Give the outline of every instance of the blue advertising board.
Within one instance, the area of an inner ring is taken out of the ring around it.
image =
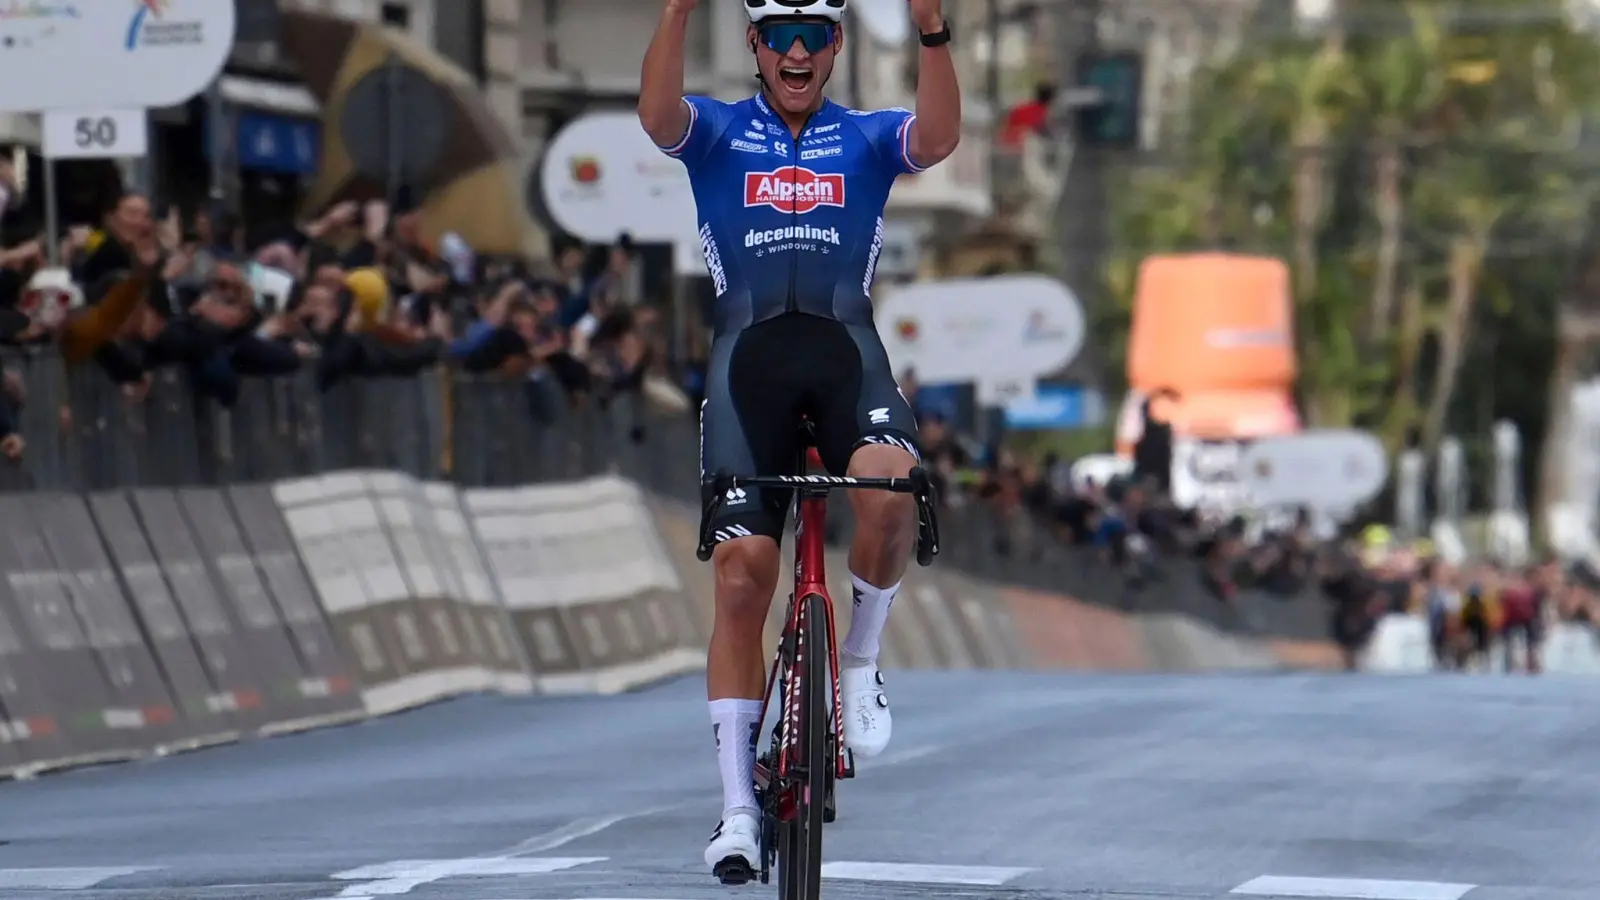
[[[1039,385],[1032,396],[1025,396],[1006,405],[1005,422],[1007,428],[1021,430],[1051,430],[1090,427],[1102,424],[1106,419],[1104,397],[1098,390],[1072,385]]]
[[[311,174],[317,170],[320,158],[321,126],[316,120],[242,110],[237,116],[236,136],[238,165],[241,169],[289,174]]]

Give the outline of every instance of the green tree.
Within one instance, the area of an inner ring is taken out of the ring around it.
[[[1112,295],[1131,300],[1135,267],[1148,254],[1224,248],[1279,257],[1291,264],[1302,376],[1298,388],[1308,419],[1317,425],[1375,427],[1394,447],[1416,432],[1431,446],[1445,432],[1478,424],[1485,390],[1523,399],[1513,416],[1527,425],[1542,424],[1544,410],[1527,398],[1540,395],[1549,367],[1521,368],[1486,380],[1468,369],[1488,342],[1497,358],[1551,357],[1548,342],[1531,353],[1506,341],[1550,341],[1560,287],[1549,273],[1569,265],[1592,190],[1577,151],[1576,129],[1600,109],[1600,45],[1568,25],[1558,0],[1452,3],[1442,0],[1347,0],[1322,35],[1256,35],[1239,54],[1198,73],[1176,151],[1158,167],[1136,173],[1118,199],[1113,256],[1106,271]]]

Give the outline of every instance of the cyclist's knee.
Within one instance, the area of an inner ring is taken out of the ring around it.
[[[863,529],[878,533],[897,535],[911,527],[916,502],[909,494],[899,494],[882,491],[852,491],[850,497],[858,524],[858,533]],[[915,458],[903,448],[886,444],[866,444],[857,449],[851,459],[848,475],[861,478],[906,478],[916,463]]]
[[[903,447],[888,443],[864,443],[852,453],[847,472],[849,476],[861,478],[906,478],[917,463],[915,457]]]
[[[751,536],[725,541],[716,547],[713,557],[717,613],[743,619],[747,617],[763,624],[778,580],[779,550],[777,542],[764,536]]]

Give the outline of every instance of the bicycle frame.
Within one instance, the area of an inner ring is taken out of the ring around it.
[[[816,637],[807,635],[803,626],[807,603],[818,600],[824,604],[827,625],[826,642],[832,691],[832,731],[836,748],[843,747],[842,704],[839,681],[838,647],[833,602],[826,585],[825,530],[827,490],[800,488],[796,495],[795,576],[784,635],[794,635],[799,650],[787,661],[793,671],[804,663],[804,653],[815,652],[815,645],[806,646],[805,641]],[[777,778],[786,778],[793,760],[794,742],[799,715],[798,700],[786,690],[780,717],[782,741],[778,749]],[[765,704],[769,706],[785,661],[781,652],[774,660],[766,687]],[[854,777],[847,753],[834,752],[835,777],[841,779]]]

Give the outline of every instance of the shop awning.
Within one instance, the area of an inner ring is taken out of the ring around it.
[[[391,87],[401,91],[396,146],[407,184],[420,196],[423,236],[434,242],[447,232],[457,232],[479,253],[542,257],[548,254],[548,239],[526,211],[518,148],[507,129],[489,109],[481,92],[471,77],[436,52],[392,30],[322,14],[298,11],[283,13],[281,45],[309,90],[321,102],[324,142],[321,172],[305,203],[312,211],[338,200],[383,197],[392,162],[388,137]]]

